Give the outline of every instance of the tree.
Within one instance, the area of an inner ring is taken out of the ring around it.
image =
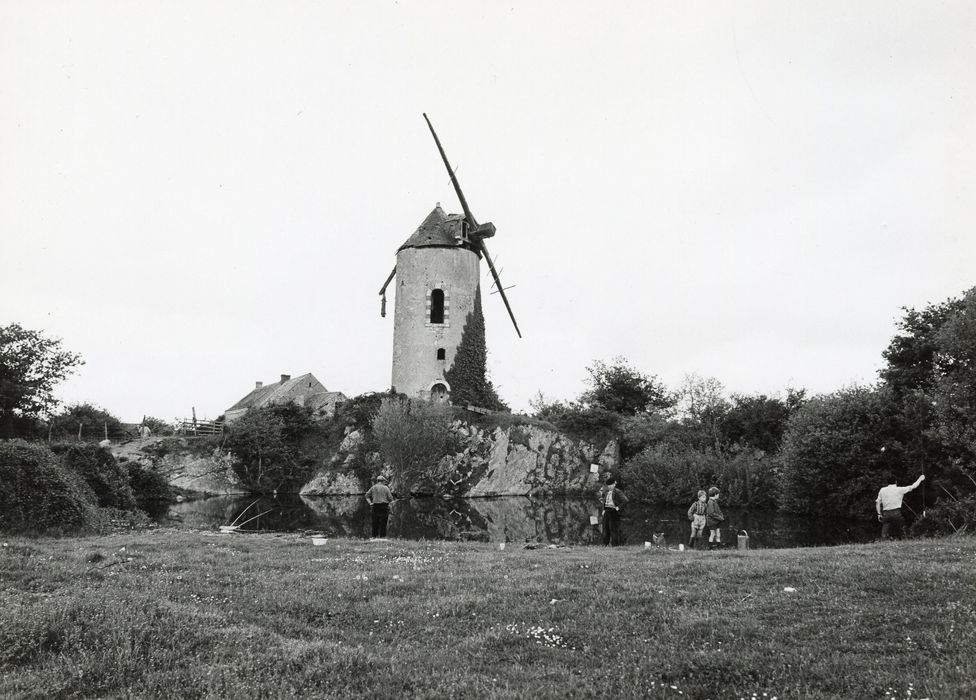
[[[936,416],[936,430],[949,453],[950,458],[963,463],[970,469],[976,468],[976,287],[968,291],[935,334],[931,397]]]
[[[936,509],[929,509],[928,523],[920,523],[931,531],[951,531],[974,524],[973,509],[959,506],[976,501],[976,406],[976,288],[971,288],[960,298],[951,298],[939,304],[931,304],[921,310],[906,309],[904,318],[898,323],[899,331],[884,354],[886,365],[881,371],[881,376],[898,403],[907,460],[919,471],[924,471],[932,485],[929,496],[940,501]]]
[[[755,396],[733,395],[732,404],[721,420],[720,429],[723,443],[727,446],[753,447],[768,453],[774,453],[778,450],[790,416],[792,412],[787,402],[780,399],[760,394]]]
[[[719,425],[729,408],[729,403],[724,397],[724,386],[720,380],[712,377],[705,378],[693,373],[686,375],[676,394],[676,404],[679,416],[686,427],[698,427],[703,436],[707,437],[715,449],[719,449],[721,444]]]
[[[320,461],[324,446],[328,440],[327,431],[312,419],[312,409],[291,403],[253,409],[228,426],[225,447],[234,455],[233,470],[248,489],[256,493],[285,492],[295,491],[306,483]]]
[[[587,370],[590,375],[588,380],[589,388],[580,397],[580,403],[586,408],[598,408],[624,415],[633,415],[646,411],[666,411],[674,407],[674,400],[656,376],[644,375],[629,365],[626,359],[616,356],[609,365],[601,361],[595,361]]]
[[[791,419],[784,435],[780,457],[783,463],[782,480],[783,507],[794,512],[866,517],[874,517],[874,498],[880,487],[895,480],[902,484],[916,477],[915,466],[906,459],[905,435],[898,405],[888,387],[855,387],[809,400]]]
[[[124,428],[119,418],[104,409],[89,403],[82,403],[69,405],[57,414],[52,416],[49,421],[50,434],[55,438],[71,438],[77,436],[80,428],[81,437],[97,442],[104,438],[106,431],[112,438],[117,438],[124,432]]]
[[[16,322],[6,326],[0,326],[0,437],[10,437],[15,433],[17,422],[46,416],[58,403],[53,394],[54,387],[68,377],[75,368],[83,363],[79,355],[63,349],[60,339],[47,338],[40,332],[25,329]]]
[[[905,316],[898,324],[899,331],[882,354],[887,364],[880,372],[882,380],[891,387],[897,399],[907,393],[930,390],[936,378],[936,358],[939,352],[939,333],[946,321],[963,310],[965,302],[959,299],[950,299],[940,304],[930,305],[920,311],[904,308]],[[967,296],[971,296],[975,290],[970,290]]]
[[[392,469],[393,475],[391,486],[394,491],[400,493],[410,493],[421,485],[437,487],[445,475],[438,472],[438,466],[442,458],[456,451],[457,441],[451,429],[452,415],[448,406],[412,399],[389,397],[383,399],[372,425],[373,434],[379,445],[382,456]]]
[[[505,411],[509,409],[498,395],[487,373],[487,356],[485,326],[479,287],[476,291],[475,302],[472,310],[467,316],[460,341],[457,347],[451,368],[445,372],[444,377],[450,385],[450,397],[453,404],[463,407],[471,405],[498,411]]]

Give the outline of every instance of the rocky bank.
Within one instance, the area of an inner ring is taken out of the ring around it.
[[[459,497],[532,496],[589,492],[596,488],[601,475],[619,465],[619,447],[615,441],[600,445],[574,440],[556,431],[533,425],[516,425],[487,429],[458,421],[451,425],[462,447],[460,451],[441,460],[436,471],[447,476],[447,494]],[[169,478],[172,484],[186,490],[210,494],[241,493],[245,491],[231,468],[232,456],[219,448],[203,451],[193,439],[151,438],[112,447],[116,456],[152,465]],[[370,486],[368,475],[385,469],[379,453],[367,451],[362,434],[353,430],[345,437],[336,453],[324,459],[323,464],[299,492],[305,496],[329,496],[363,494]]]

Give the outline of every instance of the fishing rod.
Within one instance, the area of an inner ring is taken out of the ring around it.
[[[231,527],[234,527],[238,525],[238,521],[251,507],[257,503],[261,499],[256,499],[241,512],[235,519],[231,524]]]

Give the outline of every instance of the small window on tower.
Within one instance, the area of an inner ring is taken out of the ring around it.
[[[431,299],[430,322],[434,324],[442,324],[444,321],[444,291],[440,289],[434,289],[431,294]]]
[[[436,354],[437,360],[445,360],[446,358],[446,352],[444,348],[438,348]]]

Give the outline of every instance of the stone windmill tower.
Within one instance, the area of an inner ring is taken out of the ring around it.
[[[485,375],[485,343],[480,288],[480,260],[484,258],[518,335],[521,335],[497,272],[485,247],[485,239],[494,236],[495,228],[492,223],[478,224],[470,210],[456,177],[430,121],[424,114],[426,120],[460,201],[464,215],[445,213],[438,204],[397,252],[396,265],[381,289],[381,315],[385,316],[386,290],[396,277],[392,370],[392,388],[399,392],[436,401],[446,401],[453,397],[488,408],[496,408],[500,403]]]

